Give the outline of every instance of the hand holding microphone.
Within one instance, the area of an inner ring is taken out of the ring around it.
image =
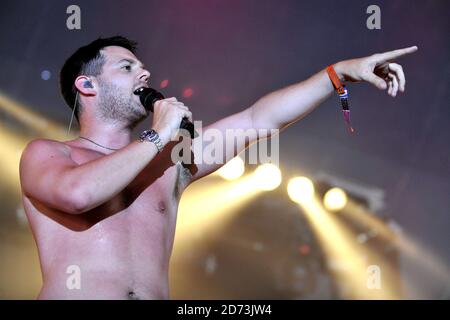
[[[186,129],[190,134],[191,138],[197,137],[198,133],[194,130],[194,126],[192,122],[192,114],[189,110],[183,103],[178,101],[175,97],[165,99],[161,93],[151,88],[143,88],[135,89],[134,94],[139,95],[142,105],[149,111],[154,112],[153,127],[158,132],[160,136],[163,135],[166,143],[170,140],[172,130],[176,130],[179,128]],[[165,132],[164,130],[169,130],[169,132]]]

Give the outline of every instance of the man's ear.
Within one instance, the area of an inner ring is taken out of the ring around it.
[[[78,91],[82,94],[88,96],[93,96],[97,94],[96,85],[96,84],[90,77],[83,75],[79,75],[75,80],[75,85]]]

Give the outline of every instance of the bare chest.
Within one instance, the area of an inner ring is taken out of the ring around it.
[[[118,194],[103,204],[83,216],[89,227],[103,220],[116,215],[138,216],[134,218],[144,218],[147,220],[170,220],[165,223],[170,222],[175,225],[176,214],[179,200],[183,191],[192,179],[192,175],[188,168],[185,168],[181,162],[173,163],[170,158],[169,150],[158,155]],[[84,149],[72,148],[71,157],[74,161],[80,165],[93,161],[105,155]],[[113,172],[110,174],[120,174],[120,172]]]

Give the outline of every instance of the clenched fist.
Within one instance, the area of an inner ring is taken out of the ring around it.
[[[171,139],[171,138],[178,130],[180,126],[182,119],[186,117],[190,121],[192,122],[192,114],[189,110],[189,108],[179,101],[174,97],[158,100],[154,105],[154,111],[152,128],[157,131],[163,144],[167,144]]]

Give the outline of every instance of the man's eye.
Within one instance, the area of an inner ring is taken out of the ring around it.
[[[126,66],[121,67],[128,71],[131,71],[131,66],[130,65],[126,65]]]

